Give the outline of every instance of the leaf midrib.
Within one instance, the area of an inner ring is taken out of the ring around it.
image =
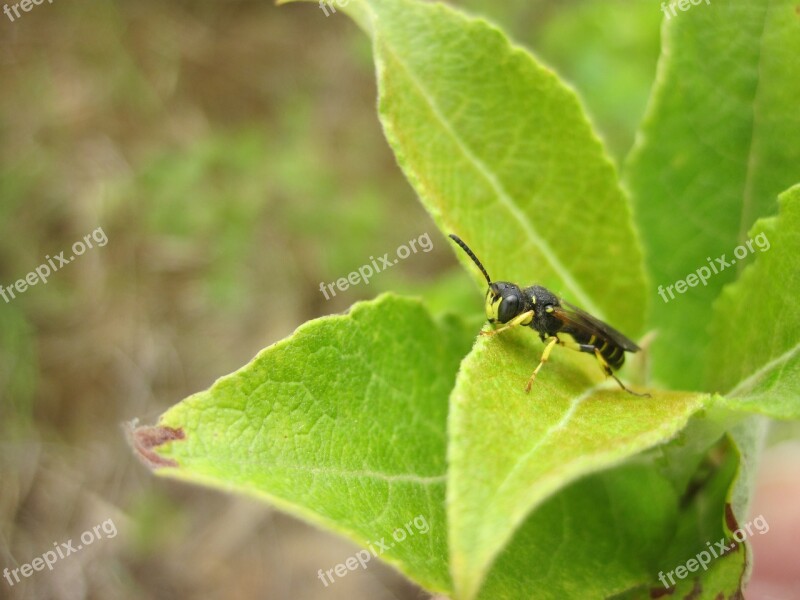
[[[758,110],[760,102],[763,61],[763,41],[769,14],[772,8],[772,0],[767,0],[767,6],[763,14],[763,19],[758,48],[758,66],[756,70],[756,79],[753,106],[753,115],[747,154],[748,158],[745,179],[743,199],[738,237],[739,242],[743,241],[753,223],[749,223],[751,209],[753,202],[754,175],[756,158],[754,149],[758,126],[760,111]],[[739,271],[744,268],[744,263],[740,262]]]
[[[450,136],[467,161],[472,164],[476,171],[485,178],[501,202],[527,233],[530,241],[545,257],[570,291],[573,298],[587,310],[602,320],[606,320],[604,313],[577,282],[568,269],[562,264],[549,244],[543,239],[522,210],[493,173],[471,150],[455,131],[439,109],[436,103],[416,77],[405,62],[401,60],[388,42],[376,32],[376,49],[380,38],[380,44],[398,65],[402,68],[422,99],[428,106],[436,121],[440,123],[446,134]]]
[[[765,363],[755,371],[735,385],[726,395],[731,397],[739,395],[751,384],[755,384],[765,375],[769,374],[775,368],[789,361],[795,355],[800,353],[800,343],[798,343],[779,356]]]

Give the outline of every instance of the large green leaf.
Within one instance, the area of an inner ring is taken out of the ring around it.
[[[742,416],[720,407],[716,403],[692,415],[689,425],[670,441],[638,455],[619,466],[582,478],[549,497],[526,518],[497,557],[478,596],[482,600],[517,600],[521,598],[650,598],[666,593],[658,574],[665,575],[725,535],[725,505],[734,504],[734,513],[741,516],[740,492],[750,492],[754,452],[749,434],[735,437],[736,446],[723,433]],[[682,596],[696,588],[703,591],[699,598],[715,599],[720,591],[728,591],[726,598],[741,587],[746,566],[744,550],[713,562],[709,571],[700,571],[686,579]],[[572,448],[568,439],[562,443],[567,454]],[[591,430],[592,423],[585,423],[585,431]],[[601,427],[608,427],[608,422],[600,420]],[[514,435],[509,443],[519,442]]]
[[[545,370],[540,373],[530,395],[524,392],[525,383],[537,361],[542,346],[529,331],[505,333],[489,339],[481,339],[463,364],[451,399],[448,500],[451,564],[455,589],[459,598],[473,598],[494,561],[535,506],[580,476],[612,466],[652,446],[669,440],[685,426],[690,416],[704,405],[706,397],[700,394],[669,392],[654,393],[653,398],[639,398],[594,381],[602,376],[593,358],[567,350],[555,351]]]
[[[387,295],[374,301],[356,304],[348,315],[321,318],[303,325],[290,337],[262,351],[249,365],[217,381],[210,389],[187,398],[163,414],[156,429],[144,428],[133,434],[141,454],[156,467],[159,474],[261,497],[295,515],[339,532],[363,545],[385,539],[394,546],[379,556],[431,590],[450,591],[445,511],[446,437],[447,402],[461,358],[468,351],[471,337],[457,321],[435,322],[418,302]],[[431,528],[410,526],[414,534],[401,542],[392,541],[392,534],[418,517]],[[180,430],[182,439],[158,445],[153,438],[173,438],[171,430]]]
[[[506,549],[500,554],[479,595],[480,600],[518,600],[522,599],[553,600],[594,598],[602,599],[635,587],[647,586],[658,571],[655,559],[669,540],[675,524],[678,499],[668,482],[647,464],[630,464],[582,479],[546,501],[519,528]]]
[[[725,288],[714,308],[709,374],[712,387],[725,393],[729,407],[760,413],[778,418],[800,418],[800,412],[800,295],[800,186],[796,186],[780,196],[780,216],[758,222],[750,233],[752,237],[763,235],[769,243],[769,249],[758,257],[754,264],[747,268],[736,283]]]
[[[626,180],[633,193],[649,271],[655,285],[665,288],[724,254],[729,261],[736,246],[746,240],[746,232],[757,218],[776,213],[775,196],[800,179],[800,116],[796,107],[800,92],[800,25],[795,0],[716,0],[694,6],[664,21],[662,52],[656,84],[639,140],[626,169]],[[723,286],[736,277],[736,269],[747,263],[741,260],[736,267],[727,269],[687,292],[665,302],[654,287],[648,296],[653,309],[652,324],[660,330],[653,351],[654,374],[664,383],[677,388],[700,389],[703,383],[711,304]]]
[[[483,20],[469,18],[443,5],[409,0],[352,0],[344,7],[372,37],[378,76],[380,118],[400,165],[442,231],[458,233],[474,249],[494,278],[528,284],[539,282],[632,335],[639,332],[644,318],[644,279],[641,252],[632,227],[630,211],[611,162],[589,122],[574,92],[525,50],[512,45],[502,33]]]

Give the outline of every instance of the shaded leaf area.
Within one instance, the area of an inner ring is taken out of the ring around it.
[[[647,581],[653,576],[653,558],[670,537],[676,514],[677,498],[666,481],[647,466],[630,465],[583,479],[548,500],[524,522],[507,548],[499,556],[479,596],[483,599],[517,600],[524,599],[605,598]]]
[[[738,410],[756,412],[776,418],[800,418],[800,401],[797,396],[800,385],[800,270],[797,263],[800,258],[800,185],[780,195],[780,213],[778,217],[759,221],[751,231],[751,236],[764,234],[770,242],[770,248],[742,273],[740,280],[725,289],[715,305],[712,326],[712,350],[709,370],[711,385],[725,394],[727,405]]]
[[[658,556],[657,568],[652,575],[651,591],[666,592],[668,587],[678,597],[683,598],[693,593],[699,598],[717,599],[720,592],[726,599],[740,589],[740,582],[746,566],[744,547],[725,553],[715,544],[725,539],[725,546],[729,545],[724,523],[725,512],[740,463],[740,456],[726,435],[705,455],[692,476],[680,500],[681,518],[677,521],[671,538]],[[648,598],[643,591],[639,597]]]
[[[378,76],[380,117],[389,141],[404,172],[443,233],[456,232],[474,249],[494,278],[527,284],[539,282],[632,335],[643,325],[644,279],[641,252],[633,230],[630,209],[618,184],[616,172],[573,91],[529,53],[509,43],[504,34],[483,20],[469,18],[443,5],[404,0],[352,0],[345,8],[372,37]]]
[[[643,599],[665,594],[682,599],[686,594],[674,595],[675,590],[705,590],[701,597],[714,598],[721,591],[737,590],[744,568],[743,553],[714,558],[710,553],[706,571],[699,567],[693,572],[686,571],[683,579],[676,577],[674,569],[707,547],[706,542],[719,540],[724,534],[722,517],[728,493],[736,470],[738,455],[725,440],[712,444],[709,452],[698,453],[693,462],[701,461],[683,490],[677,490],[667,471],[657,468],[653,461],[684,460],[683,446],[695,442],[710,443],[704,434],[689,440],[683,435],[627,464],[580,479],[547,500],[522,524],[507,547],[499,555],[478,597],[487,599],[552,598],[592,598]],[[700,425],[695,434],[708,427],[704,417],[698,416],[692,420]],[[662,573],[670,591],[658,579]],[[671,571],[674,586],[666,575]]]
[[[744,524],[749,515],[749,501],[755,484],[754,474],[763,441],[765,420],[751,417],[743,419],[741,414],[728,410],[717,396],[709,407],[697,414],[674,441],[648,453],[655,458],[658,471],[670,479],[677,490],[682,489],[678,504],[679,517],[676,521],[672,535],[656,557],[656,567],[651,584],[620,595],[617,599],[669,597],[717,600],[721,598],[734,600],[742,598],[742,591],[752,566],[751,551],[748,543],[738,543],[732,536],[737,527],[733,523]],[[705,452],[697,451],[712,442]]]
[[[729,263],[735,248],[747,239],[747,231],[757,218],[776,213],[775,196],[800,179],[800,118],[796,106],[800,91],[800,20],[794,0],[716,0],[709,4],[703,3],[665,22],[658,75],[648,112],[625,171],[626,182],[632,191],[650,276],[654,285],[647,296],[653,308],[651,324],[660,331],[653,349],[654,374],[661,382],[677,389],[704,389],[708,330],[712,303],[724,285],[734,280],[745,259],[715,275],[708,263],[723,255]],[[705,266],[711,274],[706,283],[669,296],[667,288]],[[667,303],[658,294],[658,285],[663,286]]]
[[[609,468],[648,448],[666,442],[683,429],[691,415],[703,407],[708,398],[700,393],[654,392],[651,398],[638,398],[617,389],[613,381],[605,383],[593,357],[557,347],[545,369],[539,375],[529,395],[524,392],[525,383],[537,361],[543,345],[527,331],[511,332],[489,339],[482,338],[463,363],[451,400],[448,501],[452,568],[458,597],[473,598],[493,561],[531,511],[544,500],[580,476]]]
[[[163,459],[177,461],[178,467],[158,469],[159,474],[260,497],[297,516],[336,531],[363,545],[383,540],[394,545],[379,556],[431,590],[450,590],[444,498],[447,400],[461,359],[468,350],[473,336],[454,319],[433,320],[419,302],[385,294],[374,301],[356,304],[348,315],[321,318],[303,325],[290,337],[260,352],[250,364],[218,381],[208,390],[189,397],[164,414],[157,425],[181,430],[185,438],[154,449]],[[394,542],[391,535],[419,516],[430,528],[411,526],[415,534]]]
[[[760,415],[746,415],[746,418],[738,420],[733,426],[729,427],[728,436],[739,457],[739,462],[735,485],[731,488],[727,502],[730,506],[732,516],[741,522],[750,517],[750,505],[756,486],[757,473],[762,453],[771,427],[773,422]]]

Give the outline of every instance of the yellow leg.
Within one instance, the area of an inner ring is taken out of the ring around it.
[[[541,357],[540,362],[533,372],[526,385],[526,392],[529,393],[536,376],[539,371],[548,359],[553,347],[560,341],[555,335],[549,338]]]
[[[528,311],[519,315],[498,329],[481,330],[479,334],[486,336],[492,336],[511,328],[521,324],[528,324],[524,322],[529,321],[533,316],[533,311]]]
[[[613,378],[623,390],[635,396],[642,397],[651,397],[650,394],[644,393],[638,393],[631,390],[624,385],[615,375],[598,348],[595,348],[595,355],[604,374]]]

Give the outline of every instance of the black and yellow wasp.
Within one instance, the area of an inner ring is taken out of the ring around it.
[[[460,246],[478,267],[486,279],[489,286],[485,301],[485,311],[490,324],[502,324],[500,328],[480,331],[482,335],[493,335],[519,325],[529,327],[538,332],[540,339],[546,344],[539,363],[528,380],[525,392],[529,392],[537,374],[548,359],[553,347],[557,344],[595,356],[604,374],[613,377],[622,389],[636,396],[650,396],[637,393],[627,388],[612,372],[622,367],[626,352],[634,353],[640,350],[639,346],[610,326],[579,308],[558,297],[542,286],[534,285],[523,289],[511,282],[493,282],[482,264],[473,252],[458,236],[451,234],[451,238]]]

